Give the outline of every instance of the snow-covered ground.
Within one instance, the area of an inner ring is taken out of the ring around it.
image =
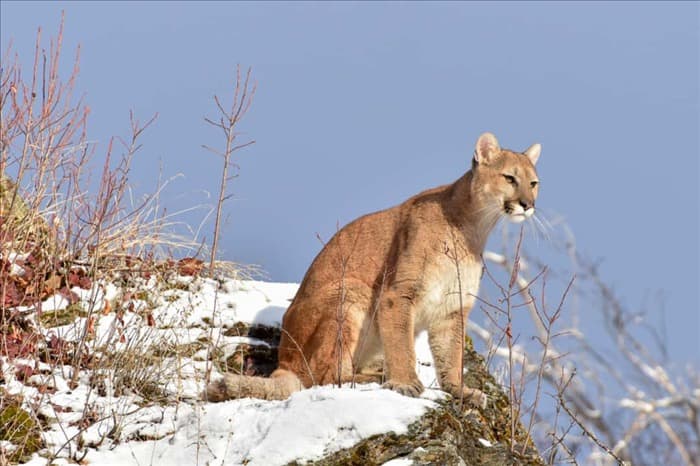
[[[91,316],[79,317],[71,324],[41,329],[47,337],[54,336],[66,341],[78,340],[85,328],[90,328],[89,346],[95,350],[110,342],[120,351],[146,355],[148,347],[156,344],[164,349],[209,342],[187,356],[177,351],[158,360],[158,382],[166,397],[165,401],[145,402],[143,398],[120,387],[119,369],[114,365],[84,369],[75,377],[69,365],[39,363],[1,358],[3,387],[8,395],[20,394],[24,396],[23,406],[46,419],[42,435],[47,448],[33,455],[28,464],[35,465],[80,463],[95,465],[275,465],[297,460],[311,460],[350,446],[369,436],[390,431],[402,433],[443,395],[437,389],[426,335],[419,336],[417,346],[419,375],[428,390],[418,399],[405,397],[374,384],[340,388],[327,386],[301,391],[284,401],[236,400],[220,403],[205,403],[200,398],[207,370],[211,370],[213,380],[220,375],[211,363],[212,348],[221,349],[215,358],[226,358],[242,343],[262,343],[250,337],[234,336],[229,332],[237,323],[278,325],[298,285],[255,281],[223,280],[177,276],[167,288],[153,280],[145,282],[141,293],[126,294],[110,283],[97,282],[89,289],[73,288],[85,309],[93,309]],[[58,295],[42,302],[42,311],[68,307],[68,300]],[[23,363],[34,368],[30,377],[21,377],[19,368]],[[13,445],[5,444],[0,447],[10,451]],[[92,317],[93,323],[86,326],[86,319]],[[71,389],[72,378],[79,383]]]

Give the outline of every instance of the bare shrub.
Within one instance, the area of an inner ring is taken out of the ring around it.
[[[478,299],[491,324],[483,328],[471,318],[469,325],[474,334],[487,346],[489,364],[498,372],[498,367],[505,367],[505,386],[514,402],[514,416],[528,416],[527,425],[548,463],[627,464],[644,465],[667,464],[697,465],[700,452],[700,425],[697,414],[700,403],[700,378],[694,369],[671,375],[673,365],[666,359],[663,339],[647,322],[648,316],[643,312],[626,308],[600,275],[596,266],[576,251],[571,235],[564,237],[564,249],[572,260],[573,270],[555,273],[522,250],[517,238],[514,260],[505,255],[489,252],[484,253],[487,275],[497,291],[497,299]],[[554,278],[563,284],[559,304],[551,310],[546,303],[550,295],[545,289]],[[492,272],[500,267],[510,279],[508,286],[499,285]],[[583,325],[595,319],[602,319],[603,329]],[[529,341],[520,338],[530,328],[535,332]],[[517,332],[512,325],[514,316],[521,318]],[[578,316],[579,308],[587,316],[583,324]],[[518,295],[521,300],[509,304],[510,296]],[[530,327],[524,328],[525,320],[529,320]]]
[[[131,163],[141,149],[140,138],[157,116],[142,123],[131,113],[129,137],[110,139],[101,153],[87,135],[88,107],[74,94],[79,68],[79,53],[74,57],[68,79],[62,79],[63,21],[56,36],[45,50],[39,29],[31,68],[27,72],[10,46],[4,53],[0,70],[0,366],[19,381],[37,378],[38,396],[21,404],[22,411],[3,405],[3,415],[34,416],[51,404],[46,401],[58,373],[74,388],[88,372],[93,374],[78,437],[69,438],[57,452],[74,447],[80,433],[99,420],[122,416],[118,412],[106,413],[90,407],[95,394],[129,392],[145,403],[164,400],[163,381],[177,377],[178,350],[165,355],[157,351],[164,338],[155,332],[156,321],[149,311],[158,301],[158,290],[149,285],[149,279],[157,277],[164,283],[174,271],[196,276],[200,269],[196,260],[175,262],[172,258],[175,253],[197,251],[201,246],[192,238],[174,233],[180,211],[170,215],[161,208],[160,198],[169,181],[157,184],[152,194],[139,197],[130,188]],[[109,332],[101,337],[97,327],[108,314],[113,323]],[[106,281],[118,284],[121,290],[117,298],[105,295]],[[16,447],[14,431],[3,431],[2,440],[10,439]],[[136,299],[147,304],[142,310],[129,307]],[[2,451],[0,457],[14,459],[15,453]],[[56,301],[62,303],[55,309],[45,308]],[[69,457],[79,460],[72,450]],[[11,400],[3,394],[3,403]]]
[[[245,78],[241,77],[240,64],[236,69],[236,78],[230,110],[226,110],[222,105],[218,96],[213,97],[219,112],[218,119],[204,118],[207,123],[223,131],[225,141],[224,150],[218,150],[203,144],[204,148],[222,158],[222,166],[220,186],[217,200],[209,270],[210,277],[214,274],[215,263],[219,240],[223,203],[231,197],[227,192],[227,187],[230,180],[238,176],[233,170],[238,170],[239,166],[232,160],[233,153],[255,143],[254,139],[240,144],[235,141],[239,135],[237,125],[250,108],[257,87],[257,83],[250,83],[252,69],[248,68]]]
[[[59,71],[62,57],[63,22],[56,39],[50,41],[49,51],[42,48],[42,33],[38,32],[33,65],[27,78],[21,68],[19,57],[13,56],[11,47],[6,51],[0,73],[0,212],[3,221],[0,227],[4,244],[10,242],[16,252],[40,251],[46,258],[102,261],[110,257],[164,255],[177,248],[191,249],[199,246],[190,239],[170,233],[175,214],[166,214],[160,209],[159,197],[165,185],[157,186],[153,194],[135,200],[129,184],[132,162],[140,148],[139,137],[155,121],[156,115],[142,123],[130,113],[130,135],[127,139],[111,138],[101,161],[97,155],[97,145],[87,138],[87,120],[89,112],[82,99],[74,97],[79,67],[79,52],[75,56],[71,75],[64,81]],[[94,171],[100,175],[96,181],[93,176]]]

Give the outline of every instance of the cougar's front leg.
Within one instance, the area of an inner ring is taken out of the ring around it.
[[[423,392],[424,388],[415,371],[416,359],[415,353],[414,312],[410,299],[401,296],[395,292],[387,292],[383,299],[377,316],[379,332],[382,343],[387,375],[387,380],[383,387],[397,391],[403,395],[417,397]]]
[[[487,400],[485,395],[479,390],[463,386],[462,378],[463,364],[462,356],[463,352],[463,341],[465,337],[464,331],[468,312],[456,311],[432,323],[428,329],[429,342],[435,365],[439,384],[442,390],[452,394],[455,399],[463,399],[470,404],[478,406],[484,406]]]

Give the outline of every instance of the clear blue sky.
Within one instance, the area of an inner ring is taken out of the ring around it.
[[[665,323],[674,360],[699,360],[698,246],[699,6],[697,2],[386,3],[62,2],[0,2],[2,51],[11,37],[22,59],[31,58],[37,26],[55,35],[62,8],[66,13],[65,59],[82,45],[79,87],[92,109],[89,136],[104,145],[110,135],[127,135],[130,108],[144,119],[159,111],[158,124],[147,133],[133,181],[147,191],[162,163],[165,175],[187,174],[170,189],[170,210],[206,201],[201,192],[217,190],[219,160],[201,149],[200,144],[220,145],[219,134],[206,126],[202,116],[213,114],[212,94],[227,95],[236,63],[252,66],[259,89],[251,111],[241,128],[258,143],[240,154],[241,177],[234,181],[222,246],[227,259],[262,265],[273,281],[299,281],[320,246],[315,233],[327,239],[336,228],[359,215],[390,206],[423,189],[455,180],[469,167],[474,142],[482,131],[493,131],[505,147],[522,150],[535,141],[544,144],[539,170],[542,183],[539,205],[545,212],[562,214],[576,236],[579,251],[602,261],[601,272],[631,307],[640,306],[649,295],[661,290],[665,297]]]

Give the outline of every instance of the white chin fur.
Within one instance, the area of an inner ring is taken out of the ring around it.
[[[510,222],[515,223],[521,223],[532,216],[534,213],[534,208],[530,208],[524,211],[523,211],[522,207],[518,206],[515,211],[507,216]]]

